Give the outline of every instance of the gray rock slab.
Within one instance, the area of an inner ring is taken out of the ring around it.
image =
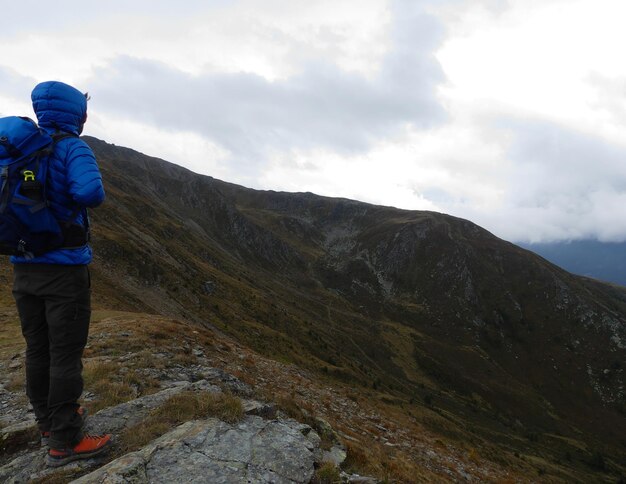
[[[243,410],[245,414],[250,415],[254,415],[259,416],[266,419],[272,419],[276,418],[277,410],[275,405],[270,403],[265,403],[254,400],[246,399],[242,400]]]
[[[187,422],[138,451],[127,455],[75,481],[79,483],[98,483],[135,482],[166,483],[180,481],[188,482],[235,483],[309,483],[313,476],[316,450],[314,440],[303,434],[315,433],[310,428],[294,421],[266,420],[256,416],[248,416],[239,423],[230,424],[214,419]]]
[[[275,416],[276,411],[273,405],[244,399],[244,412],[250,415],[237,424],[228,424],[215,419],[199,422],[189,422],[175,429],[141,450],[121,457],[85,477],[90,479],[81,482],[133,483],[181,481],[192,482],[232,483],[241,482],[251,483],[272,482],[279,483],[309,482],[313,474],[313,463],[321,460],[320,438],[311,427],[292,420],[266,420]],[[85,426],[87,432],[116,434],[128,427],[138,424],[170,398],[184,391],[198,391],[221,392],[220,388],[213,384],[216,378],[212,381],[182,382],[157,393],[105,409],[89,417]],[[13,484],[30,482],[34,479],[45,481],[60,473],[73,473],[80,474],[91,471],[104,464],[108,457],[74,462],[57,469],[47,468],[45,464],[46,449],[39,449],[16,456],[7,464],[0,467],[0,482]],[[23,423],[6,433],[8,443],[9,435],[21,435],[27,440],[35,435],[30,432],[37,429],[30,423]]]
[[[324,451],[322,460],[325,462],[330,462],[339,467],[346,460],[347,456],[347,452],[344,446],[338,444],[333,446],[330,450]]]
[[[28,420],[11,425],[0,429],[0,454],[9,453],[13,453],[25,447],[30,443],[40,439],[38,428],[34,420]]]
[[[341,472],[341,476],[342,482],[350,484],[377,484],[382,481],[371,477],[361,476],[357,474],[348,474],[344,472]]]
[[[244,397],[251,397],[253,393],[250,387],[232,375],[219,368],[209,367],[201,367],[198,372],[203,379],[213,384],[217,384],[226,388],[235,394]]]
[[[160,406],[171,397],[186,390],[193,391],[212,391],[221,392],[219,388],[204,381],[200,381],[193,384],[188,382],[166,389],[154,394],[144,396],[126,403],[104,409],[88,418],[85,425],[86,432],[97,433],[109,433],[116,434],[125,428],[137,424],[147,417],[151,411]],[[85,460],[65,466],[57,470],[47,468],[45,464],[46,449],[37,449],[17,457],[5,465],[0,467],[0,483],[19,483],[28,482],[36,476],[40,478],[48,477],[58,472],[73,469],[82,471],[94,468],[102,464],[102,460],[107,458]]]
[[[136,425],[147,417],[151,411],[160,406],[171,397],[191,387],[190,382],[185,384],[172,387],[151,395],[147,395],[128,402],[104,409],[89,418],[85,424],[85,431],[89,433],[117,433],[123,429],[130,426]]]
[[[183,382],[171,387],[151,395],[147,395],[122,404],[104,409],[88,419],[85,426],[85,431],[93,433],[117,433],[125,428],[138,424],[148,416],[150,412],[164,404],[170,398],[184,391],[205,391],[218,393],[222,392],[220,388],[202,380],[195,383]]]

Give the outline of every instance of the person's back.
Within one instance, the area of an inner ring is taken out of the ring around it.
[[[13,292],[20,316],[22,331],[27,343],[26,362],[27,393],[34,410],[44,443],[49,444],[48,464],[54,466],[100,453],[110,445],[110,436],[83,436],[82,428],[86,412],[78,403],[83,389],[81,357],[87,340],[90,316],[90,278],[88,266],[92,259],[92,250],[88,243],[89,226],[86,208],[99,206],[104,201],[104,189],[95,156],[86,143],[78,138],[87,119],[87,96],[65,83],[51,81],[37,85],[32,94],[33,105],[40,127],[52,134],[66,134],[55,145],[48,162],[47,199],[55,218],[64,224],[65,246],[32,258],[12,256],[15,277]]]
[[[39,126],[51,134],[66,133],[74,136],[65,138],[57,143],[49,161],[47,191],[50,207],[57,220],[65,221],[74,216],[73,225],[80,227],[87,227],[87,219],[85,210],[76,211],[85,207],[95,207],[101,204],[104,199],[104,192],[100,173],[93,152],[85,142],[78,138],[87,116],[87,100],[84,94],[70,86],[59,82],[52,81],[38,84],[32,92],[33,107],[38,119]],[[40,257],[28,260],[22,257],[12,257],[11,262],[16,263],[77,265],[90,263],[92,259],[91,247],[85,241],[81,244],[71,240],[68,248],[64,248],[49,252]]]

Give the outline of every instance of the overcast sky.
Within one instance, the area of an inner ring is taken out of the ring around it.
[[[604,241],[626,241],[626,28],[626,2],[620,0],[188,0],[181,2],[155,0],[55,1],[53,8],[40,8],[41,2],[0,0],[4,20],[0,35],[0,115],[32,115],[30,92],[37,82],[54,79],[70,83],[92,95],[85,134],[171,161],[200,173],[254,188],[311,192],[412,209],[434,210],[470,219],[503,238],[514,241],[549,241],[594,238]]]

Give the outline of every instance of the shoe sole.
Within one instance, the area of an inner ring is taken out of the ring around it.
[[[58,467],[63,466],[71,462],[78,460],[87,459],[98,456],[107,450],[111,447],[112,441],[110,440],[104,445],[98,449],[90,452],[78,453],[74,453],[66,457],[60,458],[53,458],[48,455],[46,460],[46,464],[50,467]]]
[[[83,408],[82,421],[82,422],[83,427],[85,423],[89,414],[88,409],[84,407],[80,407]],[[48,447],[49,445],[49,437],[42,437],[41,440],[41,447]]]

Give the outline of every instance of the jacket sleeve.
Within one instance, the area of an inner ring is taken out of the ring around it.
[[[67,178],[70,196],[77,204],[88,207],[97,207],[104,201],[105,195],[102,179],[95,157],[91,149],[82,140],[78,140],[68,149],[67,164]]]

